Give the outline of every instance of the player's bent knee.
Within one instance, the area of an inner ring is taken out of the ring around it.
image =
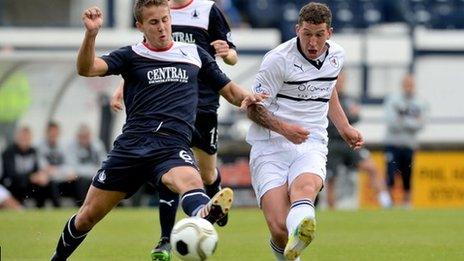
[[[201,177],[198,172],[198,171],[192,168],[187,168],[179,168],[173,169],[164,175],[163,174],[162,180],[163,184],[173,191],[181,194],[187,191],[194,189],[203,188],[203,183]]]
[[[202,168],[200,172],[201,173],[201,177],[203,181],[204,184],[212,184],[216,179],[216,172],[215,168],[211,168],[210,170],[209,168],[204,170]]]
[[[285,245],[287,240],[288,236],[286,225],[284,222],[276,221],[269,221],[268,223],[269,229],[271,233],[272,237],[275,241],[276,244],[283,245],[281,244]]]
[[[302,194],[307,195],[313,195],[317,194],[320,190],[320,186],[319,188],[316,184],[306,184],[302,186],[301,185],[300,189],[299,189]]]

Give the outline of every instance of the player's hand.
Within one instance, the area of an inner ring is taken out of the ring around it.
[[[220,57],[224,59],[226,57],[229,55],[229,46],[226,41],[222,40],[216,40],[210,43],[214,48],[215,50],[215,55]]]
[[[282,135],[287,139],[293,143],[296,144],[300,144],[304,142],[308,139],[310,132],[306,129],[299,125],[288,123],[285,124]]]
[[[251,94],[247,96],[242,100],[240,108],[242,110],[246,110],[250,105],[259,103],[260,102],[261,102],[269,97],[269,95],[265,93],[258,93],[254,94]]]
[[[344,129],[340,132],[341,135],[345,141],[350,147],[354,149],[358,149],[362,147],[364,144],[364,140],[361,133],[355,128],[350,125]]]
[[[110,103],[111,109],[116,112],[122,111],[124,109],[123,100],[123,88],[117,88],[115,92],[113,94]]]
[[[88,32],[96,35],[101,27],[103,23],[103,15],[101,11],[98,7],[92,7],[86,10],[85,10],[82,16],[82,20],[85,27]]]

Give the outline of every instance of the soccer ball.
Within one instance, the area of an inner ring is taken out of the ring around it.
[[[170,241],[174,253],[183,260],[190,261],[205,260],[213,254],[216,248],[218,239],[218,235],[212,224],[203,218],[195,217],[188,217],[177,222],[173,228]]]

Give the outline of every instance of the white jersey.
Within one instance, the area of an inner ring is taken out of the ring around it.
[[[328,102],[332,94],[338,75],[342,69],[345,58],[345,51],[341,46],[332,41],[327,41],[328,48],[319,63],[309,60],[303,55],[297,38],[293,38],[272,50],[265,55],[252,89],[253,93],[268,93],[270,97],[263,102],[264,107],[277,117],[287,122],[298,124],[310,131],[310,138],[321,140],[326,143],[328,141],[327,132],[328,121],[327,116],[329,106]],[[247,134],[247,140],[251,145],[255,141],[282,138],[282,136],[253,122]]]

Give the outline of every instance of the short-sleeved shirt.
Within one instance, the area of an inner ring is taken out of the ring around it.
[[[195,44],[201,47],[205,50],[213,57],[215,57],[215,49],[210,43],[216,40],[223,40],[227,42],[230,48],[235,48],[231,38],[231,30],[223,14],[213,1],[199,0],[192,0],[188,5],[178,8],[171,8],[172,24],[172,32],[173,40],[176,41]],[[204,87],[208,84],[201,79],[199,81],[199,93],[198,110],[201,112],[215,112],[219,106],[219,95],[212,88]]]
[[[192,44],[175,42],[168,50],[158,51],[149,49],[144,43],[123,47],[101,58],[109,65],[106,75],[122,75],[124,82],[124,101],[126,108],[126,122],[123,128],[123,132],[116,140],[110,155],[130,157],[150,156],[152,151],[146,140],[140,139],[140,135],[150,135],[154,133],[168,133],[181,138],[188,144],[192,137],[198,99],[198,79],[202,79],[216,92],[226,85],[230,80],[219,68],[214,59],[202,48]]]
[[[328,139],[327,132],[329,101],[336,83],[337,78],[343,66],[345,53],[341,46],[332,41],[327,41],[327,50],[318,63],[305,57],[300,47],[298,38],[293,38],[277,47],[266,54],[254,82],[252,89],[254,93],[268,93],[270,97],[263,102],[264,107],[277,117],[291,123],[298,124],[310,131],[310,138],[321,140],[326,143]],[[247,135],[247,141],[252,145],[254,141],[282,138],[282,135],[265,128],[253,122]]]

